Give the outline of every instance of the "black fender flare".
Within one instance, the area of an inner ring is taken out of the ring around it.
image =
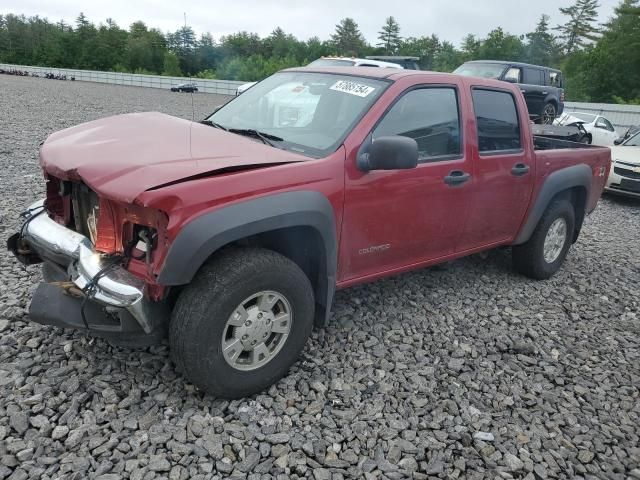
[[[316,230],[322,240],[325,256],[325,265],[320,265],[322,274],[319,279],[320,284],[316,288],[316,302],[324,307],[324,321],[329,314],[335,290],[337,270],[337,239],[334,212],[333,208],[326,196],[319,192],[306,190],[280,193],[246,201],[206,213],[195,218],[184,226],[170,247],[157,280],[159,284],[169,286],[184,285],[190,283],[202,264],[213,254],[221,248],[233,242],[258,234],[291,227],[310,227]]]
[[[525,222],[512,245],[517,245],[527,242],[531,236],[544,212],[554,197],[562,192],[575,187],[584,187],[586,191],[586,199],[589,199],[593,175],[591,168],[585,164],[578,164],[558,170],[550,174],[545,180]]]

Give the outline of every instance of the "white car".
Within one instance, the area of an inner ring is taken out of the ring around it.
[[[591,144],[601,146],[610,146],[614,145],[615,140],[620,137],[609,120],[603,116],[595,114],[579,112],[567,112],[557,119],[554,124],[566,126],[573,125],[581,123],[589,135]]]
[[[404,69],[404,67],[395,63],[370,59],[366,59],[349,57],[322,57],[306,65],[311,67],[336,66],[343,66],[347,67],[360,66],[366,67],[389,68]],[[236,90],[236,96],[240,95],[259,82],[250,82],[239,86]]]
[[[640,132],[637,133],[619,145],[611,147],[611,153],[612,163],[610,172],[605,189],[608,192],[640,198]]]

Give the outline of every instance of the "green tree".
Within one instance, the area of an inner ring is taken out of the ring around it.
[[[308,63],[323,56],[329,55],[332,51],[332,47],[330,43],[326,41],[322,42],[319,38],[314,36],[308,39],[304,45],[305,57],[301,63]]]
[[[481,43],[473,34],[468,34],[463,40],[461,50],[465,61],[479,59],[479,54]]]
[[[123,63],[124,61],[127,43],[127,32],[119,27],[112,18],[108,18],[105,24],[99,26],[97,33],[97,46],[94,53],[96,68],[100,70],[108,70],[112,69],[114,65]]]
[[[195,33],[191,27],[185,25],[172,34],[167,35],[167,45],[170,51],[177,55],[181,70],[190,75],[195,73],[197,69],[196,53],[197,43]]]
[[[209,32],[201,35],[198,41],[196,51],[196,55],[197,71],[203,71],[214,70],[220,59],[220,55],[213,38]]]
[[[463,56],[461,52],[455,48],[455,46],[451,43],[443,40],[438,47],[434,60],[434,71],[451,72],[463,63]]]
[[[349,17],[342,19],[338,25],[336,25],[335,33],[331,35],[331,40],[338,54],[346,56],[359,56],[364,50],[366,46],[365,40],[355,20]]]
[[[505,60],[514,61],[521,60],[523,56],[524,46],[522,41],[519,37],[504,32],[502,28],[498,27],[490,32],[487,37],[481,43],[478,53],[481,58],[491,60]]]
[[[565,52],[568,56],[576,50],[582,48],[590,42],[598,39],[599,28],[595,24],[598,17],[598,11],[599,5],[598,0],[576,0],[574,4],[569,7],[559,9],[562,14],[569,17],[568,21],[565,24],[559,25],[555,28],[560,32],[560,37],[562,41]]]
[[[377,45],[384,48],[386,54],[390,55],[396,53],[399,49],[402,43],[400,35],[400,27],[393,16],[389,16],[386,20],[379,34],[378,38],[380,41]]]
[[[539,65],[550,65],[554,63],[558,55],[558,48],[556,40],[549,30],[549,16],[543,14],[539,20],[534,31],[526,35],[528,42],[526,46],[527,62]]]
[[[162,74],[166,76],[182,76],[182,72],[179,66],[179,60],[176,54],[168,51],[164,55],[164,68]]]
[[[75,58],[74,67],[88,69],[98,69],[98,63],[94,54],[98,47],[98,33],[95,25],[88,20],[85,15],[81,12],[76,20],[76,27],[74,32],[77,40],[74,42]]]
[[[433,70],[435,58],[440,46],[440,41],[436,35],[432,35],[429,37],[425,36],[417,38],[415,37],[410,37],[403,40],[399,48],[398,55],[416,56],[420,58],[419,63],[421,68],[428,70]]]
[[[257,34],[244,31],[226,36],[220,37],[220,44],[223,51],[223,56],[228,57],[249,57],[256,54],[262,54],[262,42]]]
[[[588,50],[586,60],[583,64],[583,74],[588,76],[589,81],[585,89],[589,98],[593,101],[602,102],[618,102],[623,101],[633,103],[640,99],[640,56],[639,52],[640,44],[640,8],[638,0],[623,0],[615,10],[615,15],[605,26],[602,36],[592,49]]]

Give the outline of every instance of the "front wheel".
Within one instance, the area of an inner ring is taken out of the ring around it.
[[[549,102],[544,105],[541,115],[542,124],[552,124],[557,116],[557,110],[555,104]]]
[[[531,278],[538,279],[548,279],[559,270],[565,259],[572,242],[575,225],[575,214],[573,206],[568,200],[555,200],[547,209],[540,220],[530,239],[526,243],[513,247],[512,252],[514,269]]]
[[[204,266],[192,283],[181,292],[173,311],[170,326],[170,342],[173,359],[185,376],[201,389],[219,398],[239,398],[262,391],[284,376],[302,350],[312,329],[314,313],[314,300],[312,287],[306,275],[294,262],[275,252],[262,249],[248,248],[226,251]]]

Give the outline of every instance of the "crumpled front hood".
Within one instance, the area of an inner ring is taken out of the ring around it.
[[[89,122],[54,133],[44,143],[40,152],[40,164],[49,174],[64,179],[81,180],[98,193],[113,199],[130,203],[144,191],[167,184],[228,169],[249,168],[309,160],[304,156],[265,145],[252,139],[161,113],[150,112],[120,115]]]

